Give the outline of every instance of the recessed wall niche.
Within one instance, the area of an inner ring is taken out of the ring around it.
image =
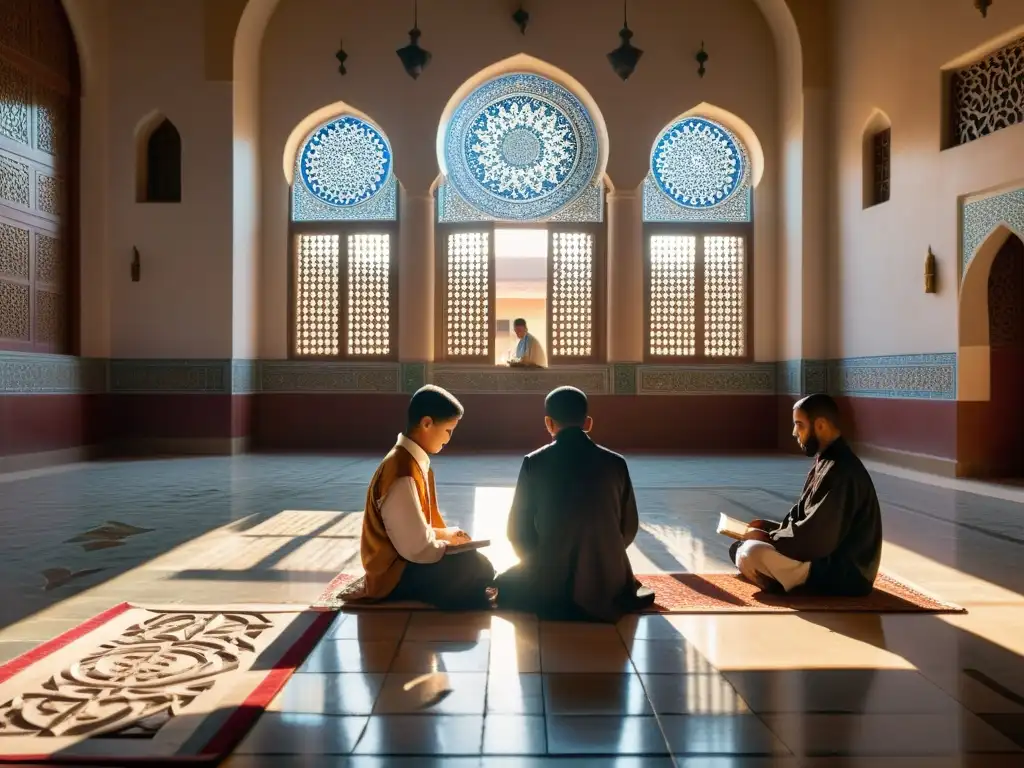
[[[136,134],[136,202],[181,203],[181,140],[179,132],[170,119],[156,112],[143,122]]]

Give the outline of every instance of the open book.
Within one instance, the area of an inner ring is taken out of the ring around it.
[[[721,534],[734,539],[742,540],[749,529],[749,525],[746,523],[721,513],[719,519],[717,529],[717,533]]]
[[[471,540],[471,541],[458,544],[449,544],[446,548],[445,554],[458,554],[483,548],[491,545],[491,540]]]

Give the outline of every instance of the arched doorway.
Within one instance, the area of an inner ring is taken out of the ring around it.
[[[76,308],[77,202],[79,76],[78,55],[71,29],[60,0],[33,0],[29,3],[4,3],[0,8],[0,75],[4,96],[0,103],[0,313],[0,350],[61,353],[74,352],[73,330]]]
[[[997,253],[991,267],[987,284],[990,376],[990,431],[992,464],[990,468],[993,476],[1009,478],[1024,478],[1024,243],[1016,234],[1011,234]]]

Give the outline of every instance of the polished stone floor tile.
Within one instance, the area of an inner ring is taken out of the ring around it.
[[[819,713],[905,713],[916,714],[939,713],[958,713],[963,708],[953,699],[914,670],[835,669],[831,670],[751,671],[725,672],[724,676],[755,713],[781,713],[796,712]]]
[[[398,641],[403,637],[410,620],[409,612],[376,611],[378,612],[340,614],[326,635],[326,639],[376,641]]]
[[[693,645],[680,638],[673,640],[633,640],[629,648],[630,657],[637,671],[643,673],[670,674],[706,674],[716,671],[704,655]]]
[[[484,721],[483,753],[487,755],[545,755],[547,751],[547,742],[545,717],[541,715],[503,715],[489,714]]]
[[[292,714],[357,715],[371,715],[384,683],[385,674],[346,673],[340,674],[313,674],[297,673],[290,678],[281,692],[268,707],[268,711],[275,711]]]
[[[762,715],[761,719],[794,754],[813,756],[845,755],[856,756],[939,756],[986,752],[1003,753],[1019,752],[1020,748],[1011,740],[973,714],[965,712],[954,715],[914,714],[883,715],[879,714],[797,714]]]
[[[353,752],[359,754],[384,755],[479,755],[482,749],[484,718],[479,716],[412,715],[371,716],[362,737]]]
[[[403,639],[408,642],[474,642],[490,640],[492,620],[496,617],[491,613],[443,614],[435,612],[420,611],[411,614]]]
[[[783,743],[754,715],[665,715],[658,718],[672,754],[677,756],[714,754],[737,755],[785,755],[790,753]]]
[[[542,674],[500,673],[492,672],[488,677],[487,687],[486,710],[488,714],[518,714],[527,715],[543,714],[545,710]]]
[[[540,648],[541,671],[548,673],[621,673],[634,671],[626,647],[618,637],[585,640],[575,637],[563,635],[544,636],[542,624]]]
[[[435,671],[458,672],[487,672],[489,664],[490,646],[488,641],[463,642],[445,641],[422,642],[403,640],[391,667],[391,671],[398,672],[425,673]]]
[[[720,673],[679,675],[673,674],[640,674],[642,683],[654,712],[659,715],[693,714],[722,715],[745,714],[750,712],[749,707],[729,682]]]
[[[448,672],[419,673],[392,672],[388,674],[374,709],[374,715],[401,715],[421,713],[444,715],[484,715],[488,677],[485,672]]]
[[[398,650],[398,640],[369,641],[325,639],[317,645],[298,670],[302,672],[321,673],[361,672],[367,673],[386,672],[390,669]]]
[[[554,754],[641,755],[662,755],[669,754],[668,746],[656,718],[652,716],[577,716],[547,715],[548,752]]]
[[[266,712],[262,715],[247,736],[235,751],[240,754],[284,755],[303,755],[312,757],[349,754],[356,745],[368,721],[368,717],[339,717],[321,714],[311,714]]]
[[[653,711],[640,677],[635,674],[544,674],[543,681],[545,711],[551,715],[652,715]]]

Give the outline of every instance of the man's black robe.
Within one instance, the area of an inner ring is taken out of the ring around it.
[[[883,537],[880,504],[868,471],[841,436],[821,452],[807,478],[800,498],[783,520],[778,529],[772,531],[769,535],[777,551],[789,558],[811,564],[807,587],[815,592],[840,595],[864,595],[871,591],[879,569]]]
[[[508,522],[508,536],[521,562],[498,577],[498,607],[533,612],[545,617],[616,622],[623,614],[653,602],[653,593],[638,585],[625,552],[639,530],[638,510],[625,458],[595,444],[583,430],[572,428],[559,431],[554,442],[524,457]]]

